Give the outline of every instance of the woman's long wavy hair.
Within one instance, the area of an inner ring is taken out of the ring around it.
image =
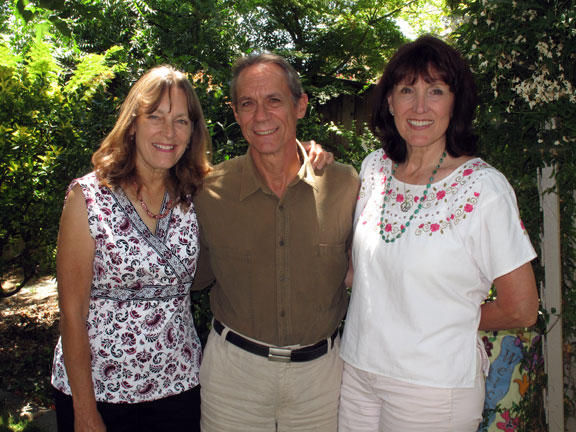
[[[452,156],[475,155],[477,150],[477,138],[472,129],[472,124],[478,101],[474,79],[469,66],[456,50],[436,37],[426,35],[400,47],[390,60],[374,92],[370,128],[376,137],[378,137],[386,154],[397,164],[405,161],[407,154],[406,142],[399,133],[394,122],[394,118],[391,114],[388,98],[396,84],[404,83],[413,85],[420,77],[429,83],[439,79],[447,84],[454,95],[454,103],[452,117],[446,132],[446,151]]]
[[[210,147],[210,139],[201,106],[193,87],[185,74],[168,65],[162,65],[150,69],[134,84],[121,107],[115,126],[103,141],[100,147],[92,156],[92,163],[101,184],[113,188],[130,184],[138,179],[136,164],[136,145],[133,131],[135,122],[138,116],[154,112],[160,104],[162,98],[167,91],[169,96],[172,89],[177,88],[184,90],[187,99],[188,113],[192,123],[192,132],[189,144],[181,158],[169,171],[165,184],[171,197],[186,207],[199,190],[206,175],[210,169],[209,159]]]

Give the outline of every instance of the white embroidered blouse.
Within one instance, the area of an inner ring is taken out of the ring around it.
[[[152,234],[122,190],[111,190],[100,185],[94,172],[72,182],[70,189],[76,184],[80,185],[86,201],[90,231],[95,243],[94,273],[87,322],[92,358],[92,377],[97,401],[116,403],[134,403],[159,399],[189,390],[198,384],[198,374],[201,357],[201,346],[194,327],[189,293],[195,272],[199,252],[198,225],[193,204],[185,212],[177,205],[166,218],[159,220],[156,233]],[[52,385],[66,394],[71,394],[63,358],[61,340],[55,350],[52,377]],[[165,195],[162,212],[169,199]]]
[[[356,368],[406,382],[427,386],[447,388],[473,388],[477,358],[477,333],[480,317],[480,306],[487,296],[494,279],[508,273],[533,259],[536,255],[520,219],[513,189],[502,174],[478,157],[466,162],[447,177],[431,185],[419,211],[414,213],[426,186],[405,184],[392,177],[389,190],[385,190],[392,168],[392,161],[380,150],[376,150],[364,160],[360,174],[362,182],[356,210],[353,248],[354,284],[341,347],[341,357]],[[380,234],[381,225],[385,238],[391,240],[405,227],[405,232],[393,242],[385,243]],[[382,214],[385,195],[387,200]]]

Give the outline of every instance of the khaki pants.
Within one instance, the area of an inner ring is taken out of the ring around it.
[[[268,432],[307,431],[336,432],[337,428],[337,418],[342,372],[342,361],[339,356],[339,337],[335,340],[333,349],[320,358],[307,362],[282,363],[270,361],[266,358],[249,353],[224,340],[229,329],[225,329],[220,337],[213,329],[209,336],[200,371],[201,395],[201,429],[205,432],[255,432],[264,431]]]

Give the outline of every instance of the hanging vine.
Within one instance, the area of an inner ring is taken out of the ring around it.
[[[574,283],[576,267],[575,231],[576,151],[576,70],[576,5],[574,0],[477,0],[469,2],[461,11],[461,24],[452,36],[468,60],[476,75],[482,102],[478,114],[477,129],[480,135],[483,157],[506,175],[516,190],[523,219],[536,249],[540,250],[542,217],[537,186],[537,170],[546,165],[555,166],[554,175],[560,197],[563,306],[561,315],[564,334],[564,352],[567,377],[574,376],[569,367],[576,363],[576,292]],[[520,419],[518,429],[532,432],[543,430],[545,423],[541,390],[546,384],[539,344],[534,344],[526,355],[524,367],[529,372],[530,386],[521,403],[514,408],[513,415]],[[572,396],[576,387],[574,382],[567,381],[565,392],[565,416],[570,417],[576,415],[576,404]],[[541,334],[545,333],[546,322],[556,312],[542,309],[540,322],[535,329]],[[537,260],[535,266],[538,281],[543,281],[543,269]]]

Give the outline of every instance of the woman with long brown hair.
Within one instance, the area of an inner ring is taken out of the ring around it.
[[[209,137],[199,100],[186,76],[170,66],[159,66],[145,73],[131,89],[121,109],[116,124],[92,158],[95,171],[71,182],[63,210],[58,243],[57,266],[61,337],[55,352],[52,382],[55,388],[58,425],[59,431],[130,431],[199,430],[199,396],[198,373],[201,357],[201,346],[194,326],[189,292],[194,277],[199,250],[197,219],[192,200],[208,170]]]

